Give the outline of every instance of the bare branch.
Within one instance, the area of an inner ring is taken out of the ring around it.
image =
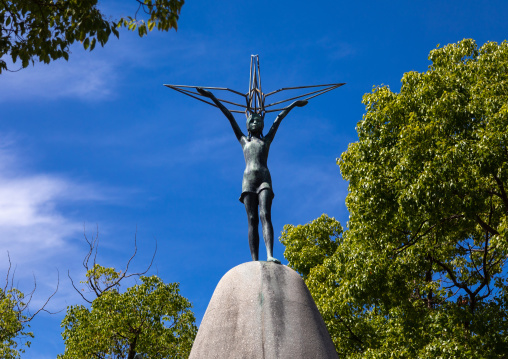
[[[9,251],[7,251],[8,258],[9,264],[6,277],[4,289],[4,292],[6,292],[9,286],[9,281],[10,271],[12,267],[12,265]]]
[[[51,299],[52,298],[54,297],[57,292],[59,288],[59,273],[57,270],[58,275],[57,280],[57,286],[54,292],[50,295],[42,306],[41,308],[40,308],[33,314],[28,318],[27,322],[31,321],[36,315],[42,311],[43,311],[50,314],[55,314],[61,312],[62,310],[55,312],[51,312],[45,309],[45,308]]]
[[[125,269],[118,277],[102,288],[99,281],[100,277],[98,277],[96,272],[98,265],[96,260],[98,252],[99,241],[98,228],[97,229],[97,233],[95,237],[90,240],[86,235],[86,231],[84,234],[85,239],[89,247],[89,249],[83,260],[83,266],[87,271],[87,273],[92,270],[94,271],[88,276],[87,285],[94,293],[99,298],[103,293],[108,291],[115,287],[120,286],[120,282],[125,278],[128,278],[134,276],[141,276],[147,273],[152,266],[157,252],[157,240],[155,243],[155,249],[148,267],[143,271],[129,274],[128,272],[130,264],[135,257],[138,251],[137,242],[137,228],[134,239],[134,252],[128,260]],[[75,289],[86,302],[91,303],[93,301],[88,300],[75,285],[68,271],[68,276],[74,289]],[[93,254],[93,261],[90,265],[90,260]]]
[[[43,305],[32,314],[31,315],[29,307],[37,287],[37,282],[34,274],[33,276],[34,284],[32,290],[25,296],[14,286],[15,270],[13,270],[11,274],[12,264],[9,252],[8,253],[8,257],[9,265],[3,291],[0,290],[4,299],[8,292],[10,295],[10,299],[12,307],[8,309],[13,311],[19,326],[17,326],[14,332],[6,333],[9,335],[17,336],[25,330],[27,323],[31,322],[42,310],[50,314],[56,314],[47,310],[46,307],[51,299],[52,299],[59,289],[59,274],[57,281],[57,286],[55,290],[46,300]]]
[[[157,252],[158,246],[157,240],[155,238],[155,247],[154,252],[151,259],[149,266],[147,267],[145,271],[128,275],[126,277],[136,276],[140,276],[145,274],[149,271],[152,266]]]
[[[71,281],[71,283],[73,287],[80,295],[85,301],[91,304],[93,302],[91,301],[90,301],[85,297],[84,296],[81,292],[75,285],[71,276],[70,277],[70,273],[68,270],[68,276]]]
[[[126,267],[124,273],[124,274],[127,273],[129,266],[132,260],[135,256],[137,253],[137,227],[136,230],[134,239],[134,243],[135,249],[133,254],[129,259],[126,265]]]

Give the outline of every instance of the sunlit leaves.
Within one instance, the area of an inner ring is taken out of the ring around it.
[[[105,291],[93,301],[90,308],[80,305],[68,307],[66,316],[62,322],[63,332],[66,347],[61,359],[102,358],[127,358],[137,354],[139,358],[185,358],[189,354],[196,331],[194,315],[190,310],[191,305],[188,300],[180,295],[177,283],[164,284],[157,276],[146,277],[140,276],[141,283],[133,286],[122,293],[118,286]],[[99,287],[108,287],[120,275],[112,268],[106,268],[96,264],[87,274],[87,281],[93,281]]]
[[[177,28],[177,23],[184,0],[154,0],[132,1],[133,5],[138,7],[135,16],[112,20],[98,9],[98,0],[16,0],[0,2],[0,73],[8,68],[3,56],[11,55],[13,63],[20,61],[23,68],[36,61],[47,63],[60,58],[68,59],[70,51],[69,46],[77,41],[81,42],[85,50],[93,50],[97,42],[104,46],[112,34],[118,38],[119,34],[118,27],[125,27],[133,32],[137,27],[139,36],[144,36],[155,28],[161,31],[166,31]]]
[[[322,264],[323,261],[334,254],[341,240],[342,228],[339,222],[332,218],[323,215],[311,223],[304,226],[298,226],[286,225],[282,234],[280,240],[286,247],[284,255],[294,266],[293,268],[305,277],[309,275],[310,269]]]
[[[25,352],[24,347],[30,347],[30,342],[26,339],[33,338],[33,333],[28,330],[29,326],[27,318],[25,314],[26,305],[23,293],[14,288],[5,290],[0,288],[0,358],[7,359],[11,359],[20,358],[20,353]]]
[[[327,255],[327,240],[315,241],[309,234],[314,224],[287,228],[282,238],[290,265],[302,274],[327,324],[340,355],[360,358],[419,357],[492,358],[508,352],[508,340],[506,264],[508,245],[508,43],[487,43],[479,48],[472,39],[432,50],[428,58],[433,62],[426,73],[410,72],[404,74],[400,93],[395,93],[387,86],[374,87],[363,99],[367,112],[357,126],[359,141],[350,145],[338,161],[343,177],[350,182],[346,201],[350,214],[348,228],[331,256]],[[335,224],[323,222],[319,232],[326,234]]]

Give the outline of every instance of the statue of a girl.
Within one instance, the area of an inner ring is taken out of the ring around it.
[[[267,252],[267,261],[281,263],[273,256],[274,234],[271,219],[271,210],[272,200],[274,196],[270,173],[267,166],[267,162],[270,145],[283,118],[296,106],[302,107],[309,103],[305,100],[295,101],[280,112],[267,134],[263,136],[264,119],[259,113],[250,113],[247,119],[248,136],[244,135],[232,114],[212,93],[201,88],[195,88],[200,94],[211,99],[224,114],[229,121],[238,140],[242,146],[246,164],[242,184],[242,192],[239,200],[245,205],[248,219],[248,236],[251,255],[254,261],[258,261],[259,245],[259,237],[258,226],[260,217],[262,225],[263,236]]]

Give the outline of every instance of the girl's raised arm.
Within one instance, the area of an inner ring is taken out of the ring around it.
[[[242,132],[234,117],[228,109],[209,91],[203,89],[199,87],[195,89],[202,95],[211,99],[223,113],[226,116],[230,123],[236,136],[238,141],[240,141],[243,136],[245,136]]]
[[[279,126],[281,122],[291,110],[295,107],[301,107],[305,106],[308,102],[307,100],[299,100],[294,102],[287,107],[282,111],[279,114],[276,118],[269,131],[265,137],[271,141],[272,141]]]

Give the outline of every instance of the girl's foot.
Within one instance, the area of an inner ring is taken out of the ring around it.
[[[281,264],[281,262],[277,259],[273,257],[269,256],[267,259],[268,262],[274,262],[278,264]]]

